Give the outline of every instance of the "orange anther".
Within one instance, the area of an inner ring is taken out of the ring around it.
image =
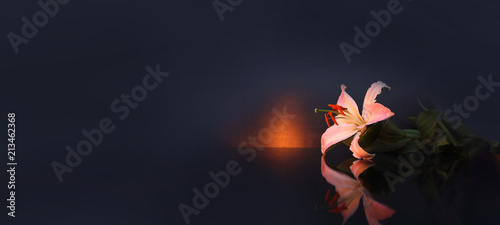
[[[329,106],[334,110],[338,110],[341,114],[345,116],[345,112],[344,114],[343,110],[347,110],[348,109],[341,106],[337,105],[330,104],[327,106]]]

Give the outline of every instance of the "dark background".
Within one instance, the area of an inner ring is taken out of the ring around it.
[[[377,99],[397,114],[393,118],[401,128],[410,125],[407,116],[416,116],[421,109],[416,98],[427,99],[441,111],[461,103],[476,90],[479,76],[487,77],[491,73],[494,81],[500,81],[499,51],[500,47],[500,9],[497,1],[401,1],[403,12],[393,16],[389,25],[359,54],[352,55],[352,63],[347,63],[339,47],[342,41],[353,44],[354,26],[363,27],[371,19],[370,10],[386,9],[388,1],[361,0],[347,1],[321,0],[303,1],[293,0],[255,1],[245,0],[220,20],[211,1],[75,1],[60,6],[59,12],[26,44],[21,44],[16,55],[7,37],[9,31],[21,35],[22,16],[30,17],[41,8],[33,1],[1,1],[0,6],[0,75],[2,79],[2,113],[15,112],[17,157],[16,190],[16,219],[1,214],[0,224],[185,224],[177,205],[182,202],[192,207],[193,188],[201,189],[210,179],[208,172],[223,170],[229,160],[239,161],[242,170],[199,215],[190,216],[191,224],[341,224],[341,216],[314,209],[322,202],[329,185],[320,174],[320,138],[326,127],[323,116],[313,113],[314,107],[327,108],[327,104],[337,102],[341,83],[359,104],[371,83],[381,80],[393,88]],[[496,159],[486,159],[487,165],[475,170],[481,180],[457,207],[456,216],[467,223],[493,223],[498,217],[498,186]],[[80,130],[97,128],[100,119],[109,117],[116,127],[91,154],[60,183],[51,166],[52,161],[64,162],[66,145],[74,146],[84,138]],[[408,180],[392,195],[379,197],[398,212],[384,224],[423,223],[442,223],[436,213],[425,206]],[[266,127],[276,108],[281,111],[284,107],[297,117],[291,121],[290,128],[249,163],[237,151],[238,145]],[[171,74],[121,121],[110,109],[110,103],[143,81],[146,66],[156,66]],[[498,141],[500,90],[496,90],[463,122],[480,136]],[[362,206],[347,224],[366,223]],[[7,172],[0,174],[2,198],[7,198]],[[351,156],[347,148],[338,152],[338,163]],[[0,162],[5,166],[7,149]]]

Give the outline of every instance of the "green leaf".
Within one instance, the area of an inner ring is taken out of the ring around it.
[[[396,142],[405,137],[406,137],[405,133],[399,129],[395,123],[391,120],[387,120],[387,121],[380,131],[379,139],[385,143],[390,144],[392,144]]]
[[[416,117],[410,116],[408,117],[413,124],[416,124]]]
[[[408,142],[403,146],[396,150],[398,151],[395,152],[400,153],[410,153],[419,151],[420,149],[413,141],[412,142]]]
[[[374,141],[378,138],[381,130],[383,126],[382,123],[377,123],[372,125],[371,125],[366,129],[368,130],[364,131],[359,140],[359,145],[363,148],[367,148],[372,145]]]
[[[438,123],[441,129],[446,135],[452,144],[456,147],[460,146],[460,144],[458,142],[447,127],[445,124],[440,121],[438,121]],[[444,138],[444,136],[441,137]]]
[[[402,138],[397,141],[393,143],[389,144],[383,142],[379,140],[376,141],[373,145],[368,151],[370,153],[389,153],[394,152],[406,145],[411,139],[409,138]]]
[[[450,144],[447,139],[443,136],[439,136],[441,137],[436,137],[435,141],[435,145],[438,147],[446,145],[449,145]]]
[[[350,146],[354,137],[354,135],[348,138],[341,142],[348,146]]]
[[[424,139],[429,139],[433,137],[434,131],[436,127],[437,121],[437,117],[441,115],[441,112],[434,110],[429,110],[423,112],[419,114],[416,120],[416,125],[421,134]]]
[[[423,105],[419,98],[417,98],[419,104],[422,108],[423,109],[426,111],[428,111],[428,109],[424,106]]]
[[[405,135],[405,137],[410,138],[420,138],[421,136],[420,132],[418,130],[410,129],[403,129],[402,131]]]

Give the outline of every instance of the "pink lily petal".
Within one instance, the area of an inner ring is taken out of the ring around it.
[[[373,104],[366,105],[364,106],[363,113],[363,117],[366,123],[366,125],[369,125],[380,121],[385,120],[393,116],[394,114],[391,110],[379,103],[371,103]]]
[[[365,171],[368,168],[375,165],[372,161],[368,160],[356,160],[350,167],[351,171],[357,180],[359,176],[359,175]]]
[[[388,86],[384,83],[380,81],[373,83],[367,91],[365,95],[364,104],[363,102],[363,107],[364,109],[366,105],[368,105],[372,104],[376,102],[376,97],[381,93],[381,89],[385,87],[386,88],[390,90],[390,87]]]
[[[361,148],[359,144],[359,140],[361,133],[362,132],[358,132],[354,137],[351,143],[350,149],[353,153],[353,156],[359,159],[370,159],[374,157],[375,155],[376,154],[371,154],[367,152],[362,148]]]
[[[339,207],[346,207],[340,211],[344,219],[342,224],[345,224],[349,218],[353,215],[358,208],[360,200],[363,196],[363,203],[367,220],[370,225],[380,225],[379,221],[391,217],[395,212],[394,210],[385,205],[374,200],[368,190],[365,189],[357,179],[354,179],[348,175],[330,168],[326,163],[324,157],[321,158],[321,169],[323,177],[331,184],[335,186],[335,190],[339,195],[337,202]],[[356,178],[364,171],[368,168],[374,165],[373,162],[366,160],[358,160],[353,163],[350,168]]]
[[[383,204],[376,201],[372,198],[367,195],[364,195],[363,199],[363,203],[367,220],[370,225],[380,225],[380,221],[388,218],[392,216],[395,212],[396,211],[387,206]]]
[[[354,124],[359,125],[360,123],[361,122],[357,120],[353,120],[351,115],[346,111],[346,116],[342,115],[338,115],[335,117],[337,122],[337,123],[342,124]]]
[[[341,199],[345,199],[348,195],[346,191],[356,189],[359,187],[359,183],[354,179],[346,174],[343,173],[335,170],[329,167],[326,163],[324,159],[324,157],[322,157],[321,162],[321,171],[323,176],[327,181],[329,183],[335,186],[337,192],[339,192]],[[338,190],[343,190],[341,189],[345,189],[344,193],[340,193],[340,191]]]
[[[338,105],[348,109],[344,112],[347,116],[352,118],[354,120],[359,121],[359,123],[362,123],[362,118],[360,114],[359,115],[359,110],[357,105],[353,98],[345,91],[346,87],[343,83],[341,86],[342,91],[341,94],[338,99],[337,104]]]
[[[335,125],[328,128],[322,136],[321,141],[321,150],[324,155],[326,151],[330,146],[331,146],[348,138],[354,135],[358,130],[357,125],[355,124],[351,124],[339,123],[339,125]]]
[[[346,209],[342,210],[341,213],[344,219],[343,222],[344,225],[347,221],[356,211],[359,205],[360,200],[363,195],[362,195],[360,191],[359,194],[353,199],[349,202],[347,202],[347,206]],[[341,195],[341,193],[338,194]]]
[[[345,204],[346,208],[341,211],[345,223],[350,216],[356,211],[359,205],[359,201],[363,195],[360,184],[357,180],[341,172],[335,170],[329,167],[326,163],[323,156],[322,158],[321,165],[322,176],[331,184],[334,185],[336,190],[339,194],[338,204],[339,206]]]

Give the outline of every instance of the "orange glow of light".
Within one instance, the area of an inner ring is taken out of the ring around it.
[[[257,138],[258,143],[263,147],[276,149],[291,148],[316,148],[320,145],[318,137],[321,135],[310,131],[313,129],[306,125],[310,123],[309,119],[317,119],[312,109],[307,109],[303,107],[301,99],[297,95],[289,94],[288,95],[275,98],[275,99],[262,110],[258,110],[263,113],[246,123],[246,128],[241,129],[243,132],[237,138],[233,139],[233,145],[237,146],[244,141],[248,141],[248,137],[251,136]],[[272,121],[277,120],[276,111],[282,112],[286,106],[286,113],[294,115],[296,116],[294,118],[290,118],[286,124],[282,121],[278,119],[275,123],[275,126],[280,130],[272,132],[272,136],[268,134],[272,127]],[[268,139],[267,143],[262,141],[262,139]]]
[[[303,119],[298,115],[294,118],[289,119],[289,124],[283,124],[282,121],[276,122],[285,128],[282,131],[274,132],[273,137],[269,143],[264,145],[268,148],[304,148],[305,146],[304,133],[304,129],[300,122]],[[275,117],[274,113],[267,116],[267,120],[265,119],[264,121],[270,121],[274,117]],[[297,115],[290,110],[292,109],[288,109],[288,112]]]

